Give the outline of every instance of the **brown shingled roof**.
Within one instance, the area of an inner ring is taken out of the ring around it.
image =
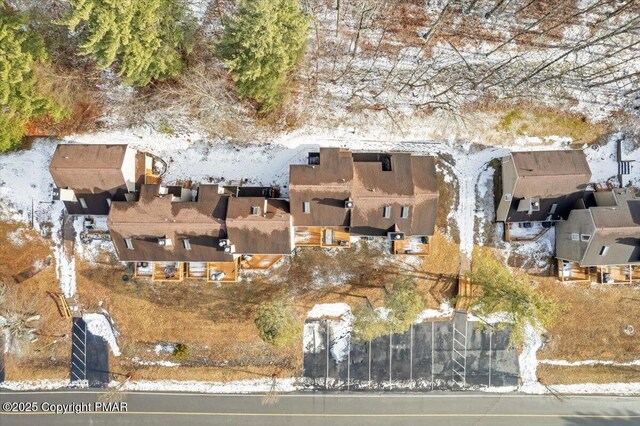
[[[350,226],[353,233],[364,235],[386,235],[388,230],[397,228],[409,235],[432,235],[434,230],[438,193],[434,158],[427,156],[415,156],[405,153],[354,153],[336,148],[322,148],[320,152],[320,165],[291,165],[290,189],[291,211],[296,226]],[[350,198],[354,201],[354,209],[345,209],[345,201]],[[385,206],[391,206],[390,218],[384,218],[383,212]],[[408,217],[401,218],[402,206],[409,209]],[[310,202],[310,209],[308,213],[303,212],[303,202]]]
[[[584,189],[591,179],[591,171],[582,150],[554,150],[552,151],[535,151],[511,152],[517,176],[516,185],[513,194],[513,198],[548,198],[567,195]]]
[[[226,222],[228,237],[231,242],[236,248],[236,252],[246,254],[288,254],[292,252],[291,217],[289,213],[288,204],[285,200],[269,199],[262,197],[233,197],[229,199]],[[252,208],[257,209],[257,214],[252,214]]]
[[[290,207],[296,226],[349,226],[349,211],[344,208],[344,201],[348,199],[351,193],[351,185],[353,177],[353,162],[350,151],[337,148],[320,148],[320,165],[290,165]],[[303,202],[308,202],[312,205],[309,213],[303,213]]]
[[[59,144],[54,153],[49,168],[50,172],[57,187],[73,189],[76,193],[97,193],[114,190],[120,188],[126,188],[126,183],[121,170],[128,145],[63,144]]]
[[[228,197],[218,194],[218,185],[201,185],[198,191],[198,201],[172,202],[171,195],[158,196],[159,185],[144,185],[141,190],[139,202],[113,202],[108,219],[108,224],[112,238],[120,259],[124,261],[233,261],[233,256],[224,253],[219,244],[219,239],[227,237],[224,222]],[[158,239],[164,237],[171,239],[173,245],[164,247],[158,244]],[[128,249],[125,242],[126,237],[132,239],[133,249]],[[189,239],[191,250],[185,249],[183,239]]]

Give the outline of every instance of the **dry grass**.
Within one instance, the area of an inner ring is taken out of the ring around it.
[[[0,278],[6,282],[13,282],[15,277],[22,272],[30,269],[36,261],[45,261],[50,254],[50,248],[43,238],[41,238],[37,232],[23,227],[18,224],[10,222],[0,222]],[[23,242],[17,245],[9,238],[12,234],[17,236]]]
[[[537,373],[541,383],[549,385],[560,384],[595,383],[623,383],[640,382],[640,367],[600,366],[573,366],[573,367],[538,364]]]
[[[593,143],[606,131],[605,125],[590,122],[582,115],[546,108],[529,107],[517,107],[501,113],[496,129],[501,132],[517,136],[547,137],[552,136],[570,137],[574,143],[579,145]]]
[[[538,354],[540,359],[565,359],[571,361],[593,359],[603,360],[626,361],[637,359],[640,352],[640,333],[636,332],[634,336],[627,336],[622,329],[629,324],[640,330],[640,294],[637,288],[613,287],[600,286],[596,288],[563,285],[550,278],[543,281],[540,287],[540,291],[557,299],[564,305],[565,311],[555,325],[549,330],[550,340]]]
[[[40,314],[40,320],[35,323],[37,341],[31,343],[21,355],[11,353],[5,354],[5,374],[7,380],[26,380],[63,378],[68,376],[68,367],[70,344],[69,332],[71,326],[70,321],[61,317],[54,301],[46,292],[59,292],[54,266],[50,265],[18,283],[13,279],[21,272],[29,270],[35,261],[45,261],[50,255],[50,249],[45,240],[32,230],[19,231],[24,244],[14,245],[8,235],[20,228],[19,224],[0,222],[0,278],[7,284],[6,304],[1,308]]]

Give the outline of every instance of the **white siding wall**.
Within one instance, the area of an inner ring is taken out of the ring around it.
[[[128,192],[135,192],[136,172],[136,156],[137,150],[127,147],[124,158],[122,166],[122,173],[127,186]]]

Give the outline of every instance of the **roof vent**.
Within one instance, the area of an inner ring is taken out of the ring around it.
[[[260,214],[260,208],[257,206],[252,206],[251,209],[251,215],[253,215],[255,216]]]
[[[388,232],[388,238],[393,241],[395,241],[404,240],[405,236],[405,233],[401,232]]]
[[[230,244],[230,241],[227,239],[220,239],[219,242],[219,247],[224,247]]]
[[[171,239],[165,237],[163,238],[159,238],[158,241],[159,246],[167,247],[172,245],[172,243]]]
[[[349,198],[350,199],[345,200],[345,208],[348,209],[353,209],[354,207],[354,202],[353,200]]]
[[[233,245],[225,245],[224,248],[224,253],[230,254],[235,252],[235,246]]]
[[[168,192],[168,187],[165,185],[160,185],[158,192],[159,195],[162,196],[166,195],[170,192]]]
[[[319,165],[320,163],[320,153],[314,152],[310,152],[308,155],[308,164],[311,165]]]

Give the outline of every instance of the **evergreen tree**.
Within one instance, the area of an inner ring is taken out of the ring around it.
[[[36,67],[46,65],[47,57],[42,38],[28,27],[24,19],[5,10],[0,5],[0,153],[19,146],[23,135],[25,126],[30,119],[47,115],[51,115],[56,121],[64,117],[65,111],[51,99],[39,94],[37,86],[36,73]]]
[[[115,62],[119,61],[120,69],[119,74],[127,85],[144,86],[154,80],[160,80],[174,77],[180,73],[184,66],[183,53],[189,49],[193,19],[188,15],[184,0],[71,0],[73,10],[62,22],[72,30],[80,30],[81,36],[80,54],[94,56],[100,69],[105,69]]]
[[[263,303],[259,305],[255,321],[261,339],[277,347],[284,347],[289,346],[295,342],[301,334],[302,328],[297,318],[294,310],[282,300],[275,300]]]
[[[528,281],[526,277],[512,274],[510,270],[495,259],[495,257],[486,251],[476,250],[474,254],[473,272],[470,276],[471,284],[479,286],[480,294],[473,306],[473,312],[482,317],[501,312],[506,313],[512,330],[511,335],[511,344],[521,346],[525,339],[525,328],[528,323],[537,331],[541,332],[553,325],[560,311],[560,306],[556,301],[545,296],[537,291]]]
[[[300,9],[298,0],[241,0],[237,13],[224,21],[224,33],[220,42],[216,47],[217,54],[222,58],[230,71],[236,84],[236,90],[240,96],[253,99],[259,103],[263,111],[269,111],[283,101],[283,89],[288,73],[296,67],[304,52],[308,30],[308,19]]]

